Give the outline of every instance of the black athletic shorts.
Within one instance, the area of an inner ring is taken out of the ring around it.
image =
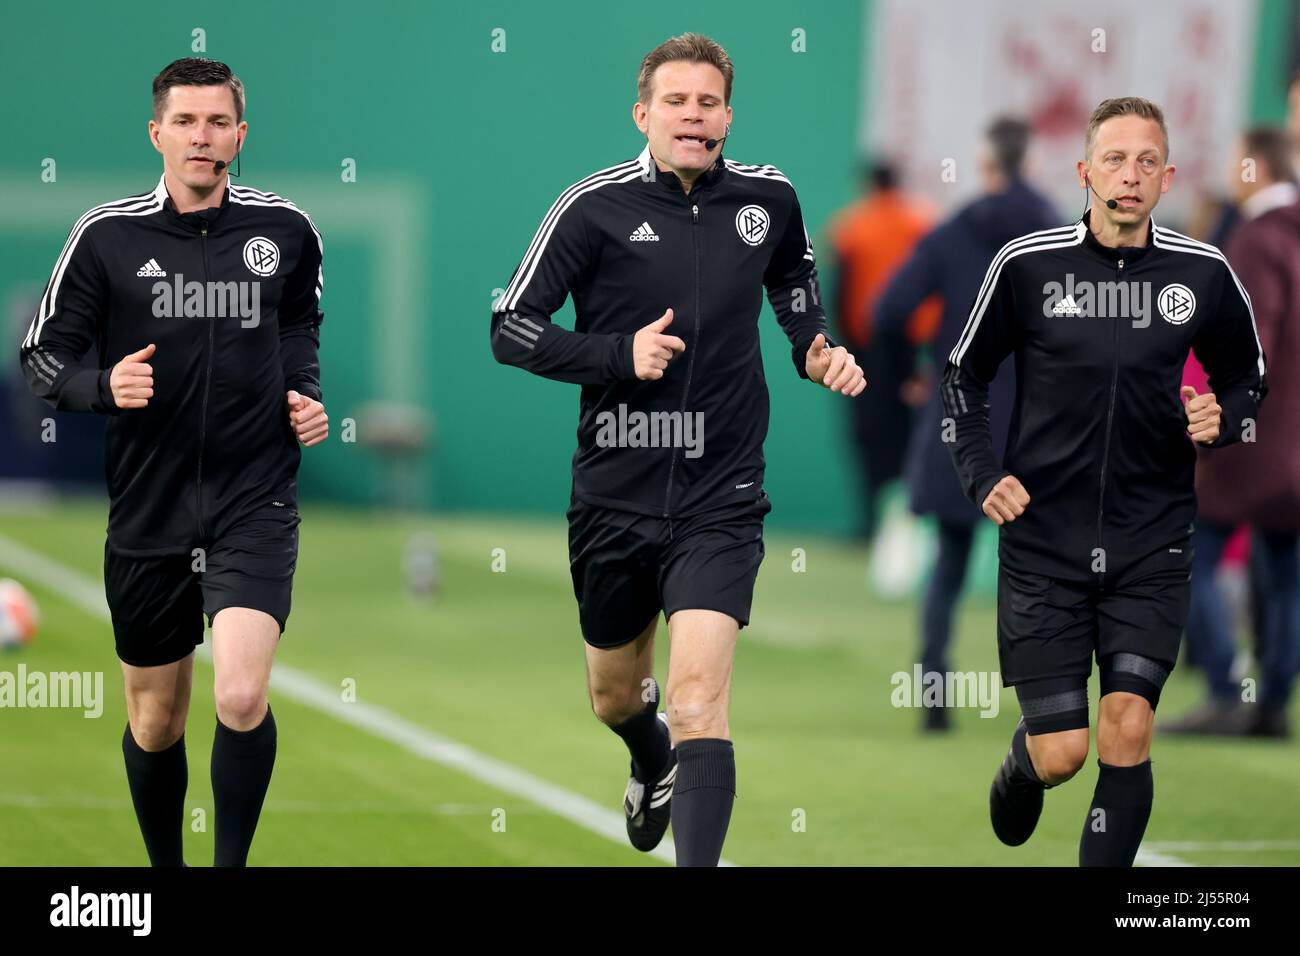
[[[748,624],[755,581],[764,555],[763,518],[772,508],[765,492],[759,499],[682,518],[668,519],[606,508],[574,499],[568,511],[570,567],[584,641],[597,648],[613,648],[636,638],[662,610],[666,619],[679,609],[708,609],[731,615],[742,628]]]
[[[292,581],[297,559],[299,514],[291,504],[280,506],[268,504],[208,546],[200,556],[192,553],[144,557],[121,554],[106,544],[104,570],[106,596],[112,617],[118,658],[134,666],[156,666],[179,661],[203,643],[205,613],[210,624],[217,612],[227,607],[242,607],[262,611],[274,617],[283,633],[290,611]]]
[[[1107,573],[1101,586],[1067,582],[1017,570],[1003,564],[999,568],[998,595],[998,649],[1003,685],[1008,686],[1068,677],[1084,688],[1095,660],[1104,669],[1115,655],[1134,655],[1161,664],[1166,674],[1174,668],[1188,612],[1192,553],[1190,538],[1158,550],[1114,574]]]

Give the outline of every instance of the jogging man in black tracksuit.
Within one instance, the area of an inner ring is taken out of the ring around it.
[[[627,743],[633,769],[624,798],[629,838],[642,851],[657,846],[671,817],[679,866],[718,864],[735,793],[735,763],[727,722],[730,677],[738,629],[748,623],[754,583],[763,554],[762,521],[770,506],[762,485],[768,404],[757,326],[763,286],[791,345],[798,374],[852,397],[866,386],[848,351],[827,341],[812,249],[793,188],[778,169],[723,160],[720,148],[731,119],[732,64],[723,49],[706,37],[686,33],[657,47],[642,60],[633,120],[649,142],[639,157],[575,182],[552,206],[509,284],[494,303],[490,335],[495,358],[546,377],[583,385],[569,522],[570,563],[587,655],[588,683],[594,713]],[[665,722],[657,717],[658,688],[652,676],[654,631],[661,610],[667,618],[672,649]],[[572,332],[549,321],[571,293],[577,320]]]
[[[1097,734],[1100,774],[1080,843],[1080,865],[1132,865],[1150,815],[1153,793],[1150,747],[1153,717],[1162,686],[1174,665],[1188,609],[1196,452],[1192,441],[1211,447],[1253,440],[1258,405],[1266,393],[1265,365],[1248,296],[1218,249],[1154,224],[1151,212],[1172,181],[1167,132],[1160,108],[1138,97],[1104,101],[1091,116],[1078,182],[1097,197],[1079,223],[1031,234],[1007,244],[994,259],[942,378],[949,446],[966,492],[1000,528],[998,640],[1003,682],[1016,688],[1023,716],[991,789],[993,829],[1003,842],[1016,846],[1030,838],[1041,811],[1044,789],[1069,779],[1082,767],[1089,750],[1087,680],[1097,659],[1101,698]],[[987,386],[1005,356],[1014,355],[1017,387],[1005,460],[996,461],[988,430]],[[1211,392],[1202,396],[1179,384],[1189,347],[1209,373]]]
[[[173,62],[154,79],[150,138],[163,159],[164,174],[154,190],[87,211],[72,229],[20,350],[25,374],[34,392],[58,409],[108,414],[106,467],[110,509],[104,561],[105,587],[124,678],[129,722],[122,740],[129,787],[150,860],[155,866],[182,865],[182,831],[187,773],[184,733],[190,697],[194,648],[203,642],[205,612],[212,628],[217,723],[211,762],[216,865],[244,865],[271,774],[278,740],[266,692],[274,651],[288,616],[298,540],[296,477],[302,445],[319,444],[329,432],[318,383],[322,240],[305,213],[279,196],[231,184],[225,167],[241,150],[246,131],[243,86],[224,63],[190,58]]]

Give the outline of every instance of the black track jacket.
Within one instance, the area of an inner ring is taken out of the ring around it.
[[[963,333],[949,357],[942,383],[950,450],[966,494],[979,506],[999,479],[1010,473],[1023,482],[1031,500],[1023,515],[1000,527],[1000,560],[1016,569],[1080,583],[1103,584],[1141,559],[1187,538],[1195,515],[1194,473],[1196,456],[1179,393],[1189,347],[1207,371],[1222,412],[1218,447],[1252,436],[1258,405],[1267,391],[1264,356],[1255,330],[1249,297],[1219,250],[1151,222],[1146,247],[1107,248],[1092,237],[1086,216],[1078,223],[1027,235],[1005,245],[991,263]],[[1014,354],[1017,386],[1004,462],[996,460],[988,429],[988,384],[1006,355]]]
[[[273,501],[294,508],[300,450],[288,418],[285,394],[289,388],[320,401],[319,342],[322,243],[308,216],[282,197],[231,183],[220,207],[179,215],[161,179],[152,191],[90,209],[72,228],[20,350],[23,370],[33,391],[57,409],[108,413],[106,469],[110,502],[108,543],[115,551],[133,555],[178,554],[209,543],[244,516]],[[108,386],[112,365],[151,343],[157,344],[151,359],[155,392],[145,408],[118,409]]]
[[[812,247],[793,186],[775,167],[740,164],[720,157],[685,194],[675,173],[658,171],[647,145],[638,158],[595,173],[565,190],[551,207],[503,294],[493,304],[490,341],[495,359],[545,377],[582,385],[577,449],[573,461],[573,496],[584,502],[651,515],[678,516],[757,498],[762,494],[769,401],[761,358],[758,324],[763,288],[790,343],[796,371],[805,379],[805,355],[817,333],[826,331]],[[672,307],[675,317],[665,333],[683,338],[687,350],[674,358],[659,381],[635,378],[632,345],[635,332]],[[652,422],[648,431],[665,438],[674,427],[671,414],[697,416],[701,440],[696,448],[639,446],[645,437],[617,423],[634,423],[640,412]],[[572,332],[550,321],[570,293],[574,297],[576,321]],[[616,431],[629,437],[615,444]]]

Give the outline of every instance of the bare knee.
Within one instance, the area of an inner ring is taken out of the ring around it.
[[[621,724],[642,712],[648,706],[641,698],[641,689],[637,684],[622,685],[611,682],[603,681],[589,685],[589,694],[593,712],[601,722],[611,727]]]
[[[1088,733],[1086,729],[1028,737],[1027,743],[1036,774],[1042,782],[1052,786],[1069,780],[1082,768],[1087,759],[1089,750]]]
[[[184,734],[186,715],[183,710],[171,708],[164,703],[153,701],[146,701],[138,704],[129,722],[132,736],[139,747],[146,752],[158,752],[171,747]]]
[[[1108,695],[1103,699],[1103,707],[1098,726],[1098,754],[1104,763],[1120,766],[1135,765],[1145,760],[1149,754],[1153,721],[1153,712],[1148,702],[1139,696],[1125,693]]]
[[[233,730],[244,731],[253,729],[260,725],[266,714],[267,702],[265,687],[258,681],[230,680],[219,682],[215,690],[217,715],[222,724]]]
[[[123,663],[124,689],[131,734],[139,748],[149,752],[162,751],[173,745],[184,734],[190,698],[192,663],[192,655],[172,664],[150,667],[138,667]]]
[[[705,680],[685,680],[669,688],[666,700],[669,724],[674,741],[695,738],[728,738],[728,733],[725,696],[721,687]]]

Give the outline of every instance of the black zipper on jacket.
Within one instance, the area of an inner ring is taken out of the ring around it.
[[[683,391],[680,412],[684,423],[686,406],[693,370],[695,355],[699,351],[700,333],[700,262],[698,228],[699,223],[698,210],[698,201],[691,204],[692,222],[692,241],[694,277],[695,334],[688,360],[687,378]],[[669,518],[672,481],[676,463],[678,449],[674,447],[670,459],[670,469],[666,487],[663,517]],[[691,200],[688,194],[687,201]]]
[[[212,356],[214,348],[214,328],[215,318],[209,315],[209,323],[208,350],[202,401],[196,479],[196,512],[200,542],[204,540],[204,530],[202,512],[202,464],[206,430],[206,419],[212,367]],[[206,238],[209,230],[206,225],[201,228],[201,240],[205,287],[210,275]]]
[[[1112,364],[1112,377],[1108,407],[1099,485],[1099,494],[1097,518],[1097,540],[1102,559],[1102,568],[1100,582],[1104,584],[1106,562],[1107,558],[1103,542],[1102,525],[1104,510],[1104,499],[1109,452],[1116,398],[1119,360],[1119,341],[1120,317],[1113,317],[1114,324]],[[1118,259],[1116,269],[1117,281],[1121,281],[1124,259]]]

